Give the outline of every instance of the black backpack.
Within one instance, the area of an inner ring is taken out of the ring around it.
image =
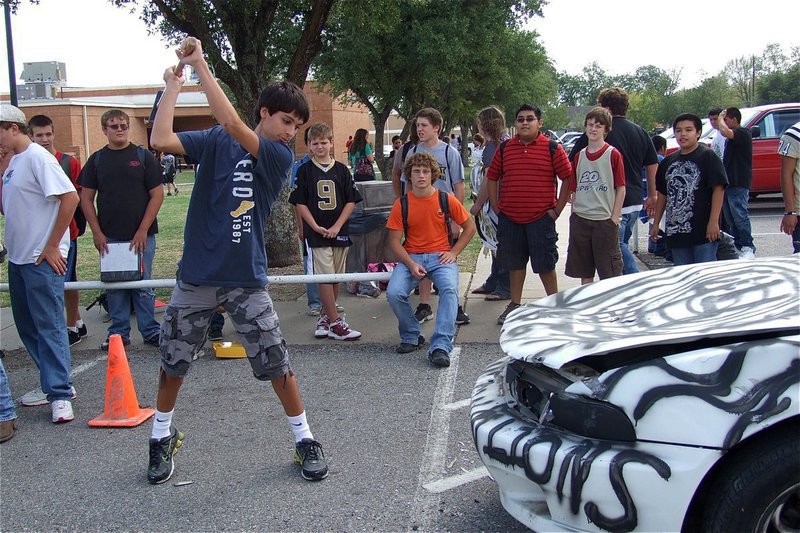
[[[450,230],[449,198],[448,193],[437,189],[440,207],[444,215],[445,228],[449,243],[451,247],[455,244],[455,239],[452,238]],[[408,198],[406,194],[400,197],[401,212],[403,227],[406,236],[408,233]]]
[[[78,236],[85,234],[87,223],[85,216],[79,203],[74,213],[73,218],[76,223],[78,231]],[[60,152],[59,163],[67,177],[72,181],[70,164],[71,156],[62,152]]]

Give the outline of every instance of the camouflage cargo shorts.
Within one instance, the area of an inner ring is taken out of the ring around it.
[[[264,381],[282,377],[290,372],[288,353],[280,330],[278,317],[266,288],[239,288],[200,286],[179,282],[174,290],[162,324],[160,351],[162,358],[162,367],[166,373],[172,376],[182,377],[186,375],[194,357],[206,342],[210,318],[219,306],[223,307],[231,320],[247,353],[255,378]]]

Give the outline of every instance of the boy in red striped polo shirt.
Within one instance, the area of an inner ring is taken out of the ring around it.
[[[498,213],[498,256],[510,272],[511,301],[498,319],[498,324],[503,324],[509,312],[520,306],[527,264],[530,259],[533,272],[538,274],[548,295],[558,291],[555,267],[558,258],[555,222],[566,204],[569,196],[568,183],[571,172],[571,163],[560,144],[551,149],[551,140],[540,132],[542,122],[540,109],[530,104],[525,104],[516,111],[517,134],[498,148],[487,173],[489,198],[493,210]],[[557,177],[563,182],[557,198]]]

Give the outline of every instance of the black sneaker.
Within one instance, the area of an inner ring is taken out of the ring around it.
[[[109,348],[109,339],[107,339],[100,345],[100,349],[103,350],[107,351]],[[123,342],[123,346],[128,346],[130,343],[130,339],[126,338],[123,338],[122,341]]]
[[[414,314],[415,319],[421,324],[433,318],[432,310],[429,304],[419,304]]]
[[[154,335],[147,339],[144,339],[144,344],[150,345],[152,346],[159,347],[160,345],[160,333]]]
[[[216,327],[209,328],[208,336],[209,340],[214,341],[218,341],[223,340],[222,328]]]
[[[78,328],[78,332],[81,337],[84,337],[88,335],[88,330],[86,325],[84,324]]]
[[[68,335],[69,346],[73,346],[78,343],[82,340],[82,338],[79,332],[68,329],[67,331]]]
[[[459,304],[457,311],[457,317],[455,323],[458,325],[464,325],[469,324],[470,320],[469,315],[464,312],[463,307]]]
[[[184,434],[180,432],[172,425],[170,435],[161,439],[150,439],[149,444],[149,463],[147,476],[150,484],[159,484],[165,482],[171,477],[174,470],[174,465],[173,456],[181,446],[184,438]]]
[[[402,343],[395,349],[396,353],[401,354],[405,354],[413,352],[420,349],[425,345],[425,339],[421,334],[418,338],[417,344],[406,343]]]
[[[509,313],[518,308],[521,304],[511,301],[507,306],[498,318],[496,323],[503,325]]]
[[[441,349],[435,349],[429,355],[429,359],[431,363],[435,366],[440,367],[450,367],[450,361],[449,354],[445,350]]]
[[[302,465],[302,477],[307,480],[316,481],[324,479],[328,474],[328,467],[323,453],[321,444],[314,440],[306,438],[297,443],[294,453],[294,459],[298,464]]]

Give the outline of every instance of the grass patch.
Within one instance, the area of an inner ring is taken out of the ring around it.
[[[185,171],[177,174],[176,183],[180,192],[175,196],[166,197],[158,214],[159,232],[156,237],[156,250],[153,266],[153,279],[166,279],[175,278],[177,263],[181,256],[183,247],[183,231],[191,193],[194,183],[194,171]],[[87,227],[86,233],[78,239],[78,260],[77,271],[79,281],[99,280],[99,255],[93,244],[91,229]],[[476,262],[482,246],[481,240],[476,235],[458,257],[459,270],[466,272],[474,272]],[[82,307],[88,305],[101,291],[82,290],[79,295]],[[168,302],[172,289],[156,289],[156,298]],[[0,281],[4,283],[8,281],[7,262],[0,265]],[[10,300],[7,292],[0,292],[0,307],[10,307]],[[467,180],[465,206],[468,210],[472,205],[470,184]],[[295,268],[287,267],[286,272],[279,272],[271,268],[270,273],[294,273]],[[4,231],[5,218],[0,216],[0,231]],[[301,295],[304,288],[298,284],[297,289]],[[469,173],[467,168],[465,173],[468,181]],[[271,291],[280,287],[275,285]],[[302,267],[297,272],[302,273]]]
[[[181,257],[183,242],[183,230],[191,192],[194,182],[194,172],[184,171],[176,175],[176,183],[180,192],[175,196],[165,197],[158,215],[159,232],[156,236],[156,250],[153,266],[153,279],[175,278],[177,262]],[[78,257],[77,272],[79,280],[99,280],[99,254],[94,246],[91,229],[87,226],[86,233],[78,239]],[[80,301],[84,308],[102,291],[96,290],[81,290]],[[168,300],[171,294],[171,289],[156,289],[156,297],[161,300]],[[5,284],[8,280],[7,262],[0,265],[0,278]],[[0,297],[0,307],[10,307],[10,300],[7,292],[1,292]],[[4,231],[5,217],[0,220],[0,230]]]

